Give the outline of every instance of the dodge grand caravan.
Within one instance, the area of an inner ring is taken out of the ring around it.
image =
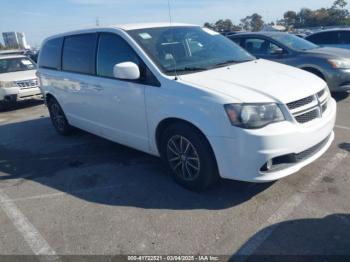
[[[213,184],[219,177],[252,182],[269,182],[288,176],[319,158],[329,147],[335,137],[333,131],[336,115],[336,104],[323,80],[305,71],[277,63],[255,58],[230,40],[210,30],[196,26],[180,24],[136,24],[77,31],[58,35],[46,39],[39,57],[38,75],[53,125],[60,134],[68,135],[73,126],[116,142],[162,158],[178,183],[192,190],[202,190]]]

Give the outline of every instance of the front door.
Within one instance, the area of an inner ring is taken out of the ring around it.
[[[108,138],[119,143],[133,147],[143,151],[149,151],[147,120],[145,102],[145,90],[148,86],[141,82],[141,80],[132,81],[116,79],[113,74],[113,69],[114,65],[124,62],[132,62],[138,64],[142,72],[143,63],[127,42],[121,37],[115,34],[109,33],[101,33],[99,38],[98,45],[96,67],[96,76],[93,82],[91,83],[95,91],[95,107],[99,113],[99,123],[101,132],[101,136]]]

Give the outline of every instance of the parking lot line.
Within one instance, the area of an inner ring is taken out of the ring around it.
[[[47,242],[39,232],[29,221],[8,196],[0,189],[0,207],[6,214],[23,237],[35,255],[38,255],[39,261],[60,261],[60,258],[56,255],[55,251],[51,248]]]
[[[343,126],[337,125],[334,127],[341,129],[350,130],[350,127]]]
[[[52,193],[44,194],[31,196],[29,197],[24,197],[11,199],[5,200],[2,201],[0,197],[0,203],[9,201],[12,202],[24,201],[41,199],[48,198],[52,198],[61,196],[66,195],[70,195],[88,193],[94,191],[102,190],[113,189],[121,186],[119,185],[113,185],[109,186],[99,187],[84,189],[80,189],[71,191]]]
[[[257,234],[253,237],[249,239],[249,241],[240,248],[236,254],[238,260],[244,261],[256,251],[263,243],[274,231],[278,227],[278,223],[279,223],[287,219],[290,214],[302,203],[303,203],[308,193],[321,182],[323,178],[334,170],[349,154],[348,152],[340,152],[335,155],[328,163],[325,167],[318,175],[314,176],[310,183],[309,183],[301,190],[293,195],[289,198],[268,218],[266,223],[257,230],[257,232],[263,232]]]

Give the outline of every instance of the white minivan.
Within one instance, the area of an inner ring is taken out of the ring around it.
[[[213,184],[219,177],[250,182],[267,182],[276,180],[294,173],[319,158],[330,146],[334,138],[334,128],[336,116],[336,104],[323,80],[307,72],[277,63],[255,58],[231,41],[211,30],[197,26],[181,24],[135,24],[75,31],[50,37],[44,41],[39,58],[38,76],[54,127],[63,135],[67,135],[73,126],[124,145],[161,157],[168,166],[177,182],[191,190],[202,190]]]

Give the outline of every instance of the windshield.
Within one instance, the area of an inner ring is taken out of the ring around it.
[[[207,70],[231,64],[244,62],[254,60],[255,58],[236,44],[225,37],[215,32],[205,28],[195,27],[166,27],[162,28],[156,28],[133,30],[127,31],[158,66],[163,72],[169,75],[190,73],[196,71]]]
[[[22,71],[33,70],[36,68],[35,64],[29,59],[24,57],[22,58],[14,58],[0,59],[0,73],[8,73]]]
[[[270,37],[277,41],[292,49],[299,50],[308,50],[317,48],[320,47],[306,40],[301,38],[294,35],[288,34],[275,34],[277,35],[273,35]]]

